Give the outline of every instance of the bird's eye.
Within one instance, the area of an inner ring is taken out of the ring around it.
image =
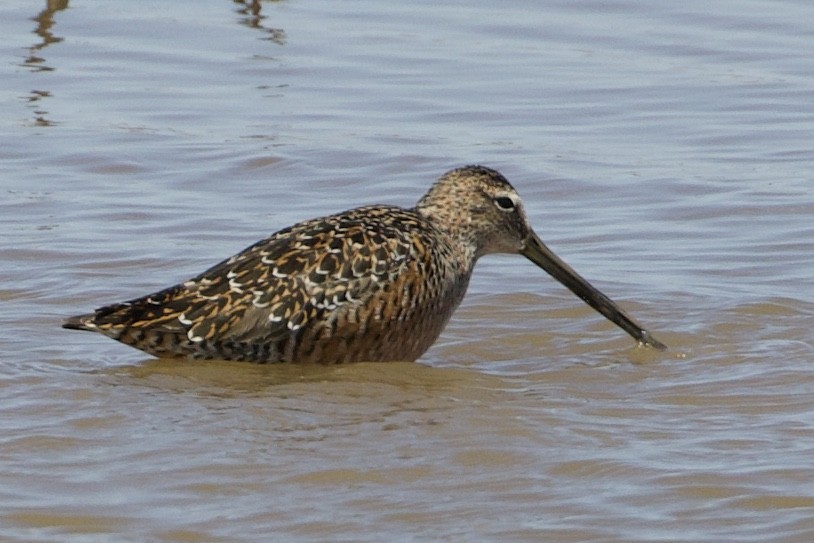
[[[504,197],[498,197],[494,198],[494,202],[496,206],[500,209],[504,211],[512,211],[515,207],[515,203],[511,198],[503,196]]]

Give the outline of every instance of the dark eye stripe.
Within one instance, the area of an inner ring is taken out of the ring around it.
[[[493,200],[499,209],[506,210],[510,210],[514,208],[514,203],[512,199],[508,197],[497,197]]]

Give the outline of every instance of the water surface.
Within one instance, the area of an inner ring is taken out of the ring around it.
[[[814,536],[814,333],[814,196],[814,58],[810,54],[814,6],[802,1],[642,2],[451,2],[206,1],[102,3],[6,1],[0,9],[2,99],[0,107],[0,539],[11,542],[204,541],[447,541],[623,541],[810,542]],[[497,167],[518,187],[537,232],[559,255],[653,330],[671,349],[665,354],[635,349],[630,339],[521,257],[487,257],[479,263],[466,300],[439,341],[418,363],[314,368],[158,361],[97,335],[61,330],[62,317],[159,289],[196,273],[268,234],[299,220],[370,202],[411,206],[441,172],[469,162]]]

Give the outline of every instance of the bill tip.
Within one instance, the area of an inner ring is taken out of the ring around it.
[[[669,348],[667,346],[656,339],[646,330],[642,330],[640,336],[638,340],[639,345],[648,347],[653,348],[659,351],[665,351]]]

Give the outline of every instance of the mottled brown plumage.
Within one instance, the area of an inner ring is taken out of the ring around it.
[[[432,345],[463,298],[476,260],[482,255],[499,252],[524,254],[640,342],[657,348],[665,348],[622,311],[550,252],[529,227],[519,196],[501,173],[481,166],[468,166],[445,173],[411,210],[390,206],[369,206],[299,223],[280,231],[185,282],[144,297],[103,307],[90,314],[67,319],[64,328],[96,331],[158,357],[212,358],[264,362],[338,362],[415,360]]]

